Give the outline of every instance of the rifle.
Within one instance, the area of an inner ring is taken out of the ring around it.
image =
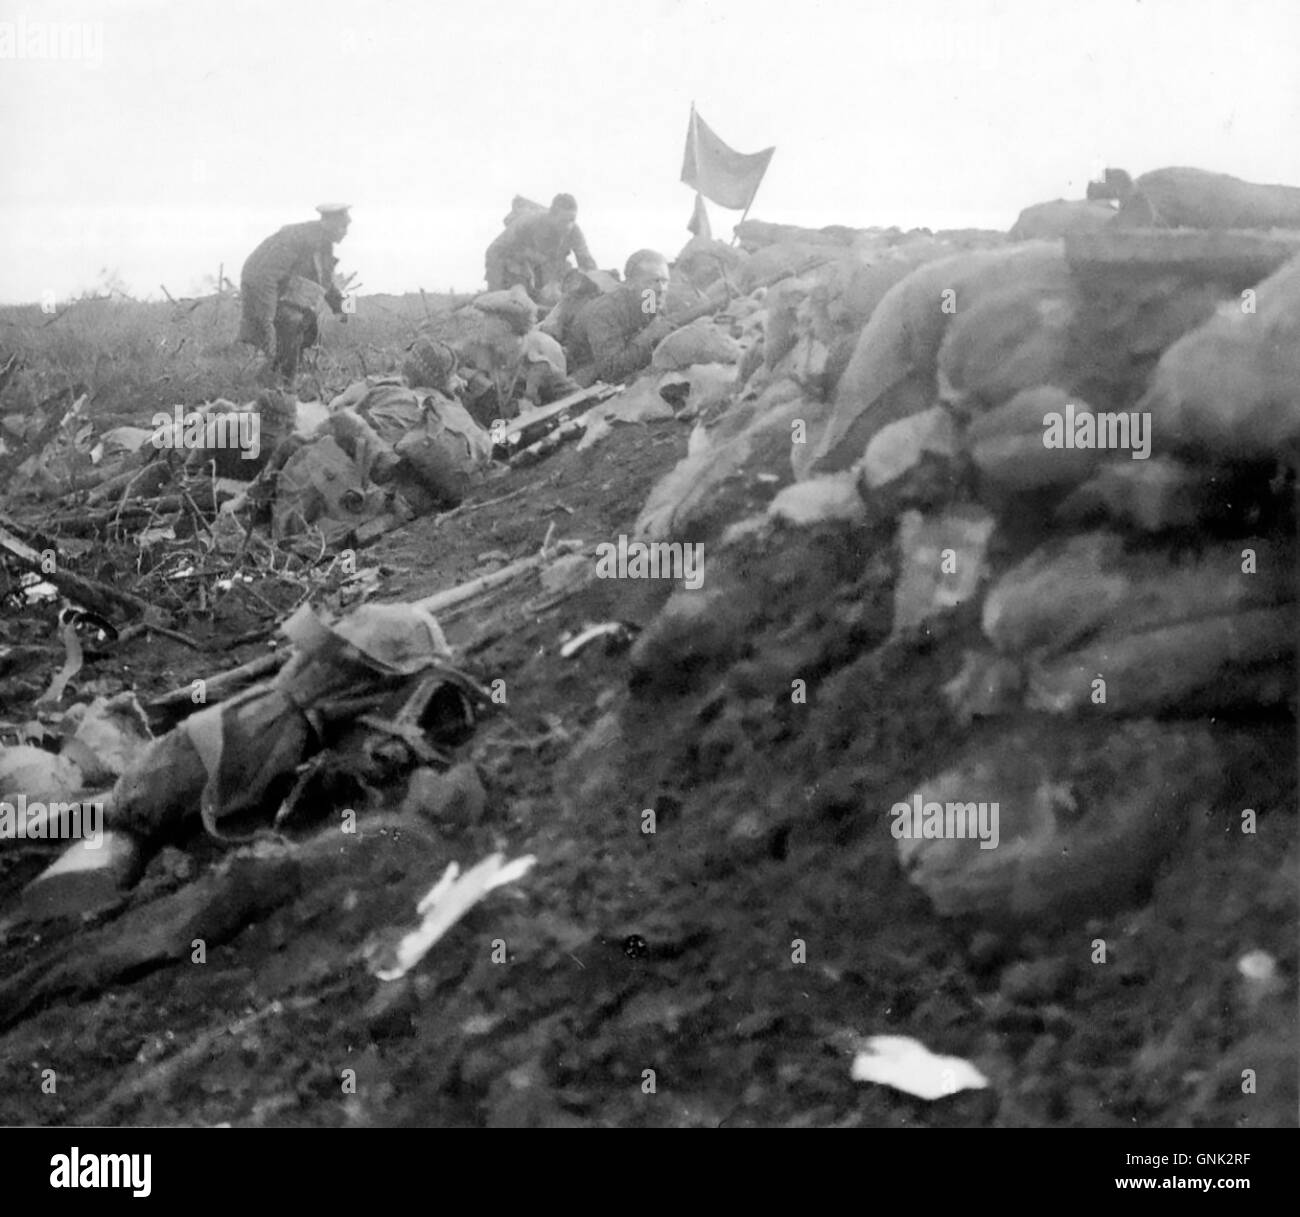
[[[727,298],[721,302],[714,298],[710,298],[682,312],[664,315],[671,327],[670,333],[705,316],[714,316],[725,311],[734,299],[751,294],[755,291],[771,287],[788,278],[799,277],[832,261],[829,257],[811,256],[796,266],[772,274],[757,282],[746,293],[734,291],[726,280]]]
[[[596,406],[623,391],[624,386],[599,382],[567,396],[549,405],[522,413],[509,423],[505,440],[495,447],[507,457],[532,444],[570,419],[575,412]]]

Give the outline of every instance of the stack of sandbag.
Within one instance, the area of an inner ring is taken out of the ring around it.
[[[1281,242],[1251,248],[1238,260],[1222,249],[1211,258],[1190,257],[1163,263],[1135,246],[1132,265],[1112,262],[1100,276],[1066,258],[1067,243],[1042,241],[963,253],[921,265],[884,295],[858,337],[847,368],[837,381],[828,426],[798,461],[800,476],[848,468],[861,458],[874,435],[887,425],[946,401],[965,417],[1000,408],[1021,391],[1048,386],[1131,410],[1163,351],[1206,321],[1264,266],[1274,269],[1289,247]]]
[[[873,229],[861,230],[839,226],[830,226],[819,229],[747,219],[736,226],[735,234],[743,249],[751,251],[779,244],[791,244],[837,246],[850,247],[860,232],[866,232],[874,236],[883,230]]]
[[[913,791],[922,803],[1002,798],[1002,848],[980,852],[968,842],[915,836],[899,842],[899,861],[944,913],[1032,919],[1052,910],[1102,908],[1129,898],[1221,794],[1215,776],[1234,755],[1233,719],[1284,724],[1294,715],[1297,595],[1292,481],[1300,452],[1300,257],[1270,237],[1215,235],[1212,256],[1134,246],[1122,232],[1103,271],[1066,257],[1066,241],[1037,241],[960,253],[907,267],[869,308],[842,376],[817,378],[815,354],[835,313],[816,304],[819,289],[855,279],[838,265],[767,292],[763,361],[746,370],[734,404],[693,434],[687,458],[653,488],[636,526],[643,538],[744,545],[777,529],[815,525],[893,529],[894,648],[925,647],[933,637],[962,639],[933,694],[958,723],[986,722],[970,754],[939,759]],[[1152,240],[1181,243],[1182,234],[1152,233]],[[1089,757],[1107,758],[1091,777]]]
[[[1057,200],[1036,204],[1022,210],[1009,233],[1010,240],[1017,241],[1063,238],[1075,232],[1094,231],[1111,223],[1116,217],[1117,211],[1105,201],[1091,199],[1079,200]]]
[[[798,460],[801,475],[847,468],[862,456],[869,441],[883,426],[933,406],[937,397],[940,351],[951,327],[962,325],[947,357],[949,375],[957,377],[955,392],[979,395],[1004,390],[1010,382],[1027,388],[1061,352],[1062,317],[1074,308],[1073,287],[1060,242],[1031,242],[1002,249],[970,252],[924,264],[890,288],[873,311],[838,382],[827,426],[815,445]],[[960,332],[970,333],[969,315],[981,309],[981,330],[990,326],[996,333],[996,352],[972,351]],[[1011,355],[1014,367],[1001,371],[999,360]]]
[[[825,427],[837,387],[867,324],[893,289],[919,266],[951,254],[952,247],[932,237],[899,241],[895,230],[877,236],[875,246],[852,249],[829,242],[821,247],[838,255],[733,302],[727,311],[742,354],[732,383],[721,370],[726,364],[701,364],[705,347],[694,347],[696,331],[709,343],[718,341],[701,322],[665,340],[654,356],[658,364],[694,362],[675,373],[691,381],[685,401],[697,406],[678,413],[700,417],[686,458],[655,489],[637,527],[650,538],[679,537],[706,522],[715,531],[731,521],[739,503],[755,508],[767,503],[808,467],[810,451]],[[805,247],[777,244],[765,249],[801,254]],[[661,382],[660,391],[672,399],[673,385]]]
[[[1029,302],[994,290],[952,322],[938,348],[934,405],[879,428],[855,465],[870,510],[899,516],[899,564],[895,617],[907,628],[920,628],[946,609],[981,606],[981,636],[945,693],[962,718],[1104,712],[1112,718],[1216,713],[1281,706],[1293,698],[1295,586],[1290,491],[1275,475],[1278,460],[1296,462],[1300,398],[1294,353],[1300,332],[1300,262],[1297,258],[1238,298],[1223,290],[1209,320],[1168,344],[1144,384],[1131,386],[1123,410],[1107,399],[1089,400],[1071,386],[1087,381],[1090,329],[1081,323],[1080,287],[1040,278]],[[1187,536],[1220,538],[1188,549]],[[1130,290],[1140,295],[1151,288],[1136,276]],[[1174,279],[1164,290],[1178,293],[1187,282]],[[990,555],[1020,555],[1010,566]]]
[[[1151,227],[1186,227],[1208,229],[1253,229],[1300,228],[1300,187],[1247,182],[1232,176],[1194,168],[1174,167],[1151,171],[1132,181],[1123,170],[1108,169],[1103,187],[1092,190],[1091,195],[1119,197],[1121,205],[1117,222],[1122,226]]]

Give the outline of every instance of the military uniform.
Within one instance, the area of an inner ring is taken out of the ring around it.
[[[580,310],[569,329],[565,348],[574,381],[585,386],[599,380],[610,382],[622,381],[650,364],[654,346],[669,332],[666,320],[643,308],[643,293],[634,287],[624,285],[591,301]]]
[[[301,349],[314,343],[317,336],[316,313],[320,304],[327,304],[336,315],[341,312],[342,298],[332,282],[335,264],[333,242],[323,220],[287,225],[261,243],[248,257],[241,272],[242,313],[240,338],[268,354],[277,373],[290,380],[296,373]]]
[[[574,257],[579,268],[590,271],[596,267],[580,228],[575,224],[566,231],[558,234],[550,212],[535,212],[516,219],[488,246],[485,259],[488,291],[504,290],[521,283],[533,298],[537,299],[544,288],[562,279],[570,254]]]

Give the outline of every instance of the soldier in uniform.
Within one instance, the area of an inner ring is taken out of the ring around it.
[[[597,381],[620,382],[649,365],[655,345],[672,330],[662,312],[670,275],[667,259],[655,250],[641,250],[631,255],[625,267],[625,284],[588,302],[578,313],[566,335],[565,348],[572,377],[581,387]]]
[[[296,375],[301,351],[317,341],[317,307],[324,302],[337,317],[342,315],[342,295],[334,285],[333,274],[336,261],[332,247],[345,236],[351,220],[346,205],[328,204],[317,207],[321,219],[285,226],[262,242],[248,257],[241,272],[242,317],[240,339],[267,353],[273,374],[290,385]]]
[[[511,222],[489,246],[485,258],[488,291],[504,290],[521,283],[534,300],[540,303],[547,288],[558,284],[568,268],[568,258],[572,254],[581,270],[593,270],[596,266],[581,230],[576,224],[577,204],[571,194],[557,194],[548,210],[523,215]]]

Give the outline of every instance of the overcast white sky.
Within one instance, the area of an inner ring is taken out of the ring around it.
[[[1168,165],[1196,165],[1256,180],[1300,184],[1300,4],[1293,0],[400,0],[122,0],[0,3],[0,301],[62,297],[93,286],[102,268],[117,271],[138,296],[191,293],[223,263],[231,279],[258,240],[327,200],[353,203],[353,227],[337,253],[370,292],[480,287],[483,253],[517,191],[545,201],[562,189],[578,196],[581,222],[600,265],[619,265],[635,247],[680,248],[694,197],[678,180],[690,103],[738,151],[777,146],[753,216],[813,225],[1008,226],[1024,204],[1083,194],[1086,179],[1108,163],[1139,172]],[[37,58],[40,23],[90,24],[82,58]],[[711,207],[716,234],[728,236],[738,214]]]

